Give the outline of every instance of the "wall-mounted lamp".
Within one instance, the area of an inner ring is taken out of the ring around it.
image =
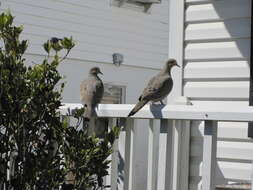
[[[121,64],[122,62],[123,64],[123,55],[119,53],[113,53],[112,57],[113,55],[113,64],[117,65],[115,66],[120,66]]]

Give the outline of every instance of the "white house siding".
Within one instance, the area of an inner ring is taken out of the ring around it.
[[[64,36],[73,36],[77,43],[77,45],[70,55],[70,58],[108,63],[112,63],[112,54],[116,52],[124,54],[124,64],[129,65],[142,67],[159,68],[167,58],[168,34],[168,0],[163,0],[162,4],[156,4],[151,7],[150,13],[147,13],[111,6],[111,0],[56,0],[58,1],[50,0],[2,0],[1,9],[10,8],[13,13],[16,17],[16,23],[25,25],[24,38],[30,38],[30,44],[29,53],[38,54],[44,54],[41,45],[45,40],[53,36],[61,37]]]
[[[154,4],[149,12],[150,13],[110,6],[110,0],[0,0],[1,4],[0,9],[2,11],[9,8],[16,17],[15,22],[19,25],[24,25],[23,39],[29,39],[29,47],[26,56],[28,64],[33,64],[40,63],[45,54],[42,45],[46,40],[52,37],[57,37],[72,36],[76,43],[76,45],[68,57],[60,66],[60,72],[66,76],[67,81],[63,95],[63,102],[74,103],[80,103],[79,90],[80,81],[87,77],[88,70],[93,66],[99,66],[104,74],[101,78],[106,82],[126,87],[126,92],[125,103],[135,103],[144,86],[149,78],[157,73],[166,60],[168,55],[168,0],[162,0],[162,4]],[[140,190],[146,190],[147,171],[146,167],[147,163],[147,147],[148,143],[147,134],[147,125],[142,123],[135,129],[136,143],[135,179],[136,183],[134,188]],[[112,64],[112,54],[116,52],[124,55],[124,61],[122,66],[117,67]],[[120,151],[122,157],[124,154],[124,139],[120,144]],[[118,188],[122,187],[122,182]],[[124,136],[124,132],[120,133]],[[122,170],[119,175],[122,175]]]
[[[64,95],[64,100],[73,103],[79,103],[79,84],[81,79],[85,78],[87,72],[90,67],[97,65],[106,69],[103,77],[104,81],[127,86],[126,99],[126,103],[134,103],[142,89],[138,90],[148,78],[159,70],[167,59],[168,47],[168,0],[163,0],[161,4],[153,4],[148,14],[140,11],[116,7],[111,5],[111,0],[42,0],[0,0],[1,5],[0,10],[10,9],[15,16],[15,23],[24,26],[24,30],[22,38],[29,39],[29,47],[27,51],[27,55],[30,61],[34,59],[41,59],[45,54],[42,45],[45,41],[53,37],[73,36],[76,45],[68,56],[68,60],[62,66],[62,71],[66,75],[68,83]],[[124,55],[124,61],[122,66],[116,68],[112,63],[112,54],[117,52]],[[134,80],[135,76],[138,76],[138,81]]]
[[[185,7],[185,40],[184,63],[184,86],[183,91],[184,95],[190,98],[193,104],[197,105],[204,104],[208,106],[212,106],[239,107],[243,105],[248,105],[249,87],[249,70],[250,48],[250,30],[251,0],[245,0],[186,0]],[[247,123],[231,123],[219,122],[218,131],[218,136],[217,165],[217,184],[224,184],[230,181],[242,182],[249,181],[251,176],[251,162],[253,159],[253,141],[247,138]],[[190,177],[190,190],[201,189],[201,166],[203,149],[202,144],[203,126],[203,122],[193,122],[191,130]]]

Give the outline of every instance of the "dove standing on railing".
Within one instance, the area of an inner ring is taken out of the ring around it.
[[[128,116],[129,117],[133,115],[138,111],[146,104],[150,101],[152,102],[156,102],[160,101],[162,105],[163,104],[162,100],[169,94],[172,89],[173,85],[173,81],[171,75],[171,67],[176,66],[180,67],[175,59],[169,59],[166,63],[164,67],[161,71],[160,73],[159,73],[150,80],[147,86],[143,91],[140,97],[139,96],[139,101],[131,111]]]
[[[81,100],[83,104],[85,109],[84,116],[84,121],[89,121],[90,119],[93,115],[95,111],[95,109],[98,103],[100,103],[104,93],[104,88],[102,80],[98,77],[98,74],[103,74],[98,67],[94,67],[90,69],[88,78],[81,83],[80,88]]]

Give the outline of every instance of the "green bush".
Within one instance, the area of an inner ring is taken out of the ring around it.
[[[86,129],[78,130],[80,122],[79,123],[82,113],[79,109],[79,113],[75,114],[74,116],[77,120],[77,125],[69,127],[70,126],[66,127],[66,133],[65,140],[63,145],[63,149],[67,171],[72,173],[75,179],[72,183],[74,184],[75,189],[82,190],[88,189],[92,189],[96,190],[102,187],[110,187],[103,184],[103,178],[108,174],[107,170],[109,167],[110,160],[107,159],[112,152],[113,148],[113,144],[116,138],[118,138],[120,131],[120,127],[113,127],[110,132],[106,132],[103,139],[98,138],[93,135],[91,136],[87,136],[88,131]]]
[[[63,78],[57,70],[58,65],[65,59],[74,45],[72,38],[65,38],[61,39],[53,38],[47,41],[43,46],[47,54],[41,64],[37,64],[33,66],[26,66],[24,55],[28,45],[27,40],[20,40],[20,35],[22,31],[22,27],[13,26],[13,16],[9,12],[0,14],[0,124],[0,184],[16,189],[38,189],[49,190],[58,189],[65,181],[66,176],[70,171],[76,174],[74,189],[85,189],[89,187],[97,188],[102,186],[102,177],[107,175],[106,169],[108,165],[106,158],[111,154],[113,140],[117,135],[118,130],[116,128],[106,135],[105,139],[101,141],[94,137],[88,137],[84,131],[78,131],[73,128],[66,125],[66,122],[62,121],[59,111],[61,104],[61,93],[65,84],[59,82]],[[65,56],[61,57],[58,54],[65,51]]]

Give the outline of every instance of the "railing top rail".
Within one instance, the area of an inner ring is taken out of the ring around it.
[[[140,111],[135,114],[132,118],[155,119],[164,119],[187,120],[207,120],[228,121],[232,121],[237,122],[241,121],[246,122],[253,121],[253,107],[251,106],[229,108],[225,107],[215,107],[217,108],[205,106],[187,105],[145,105]],[[96,110],[98,117],[107,117],[122,118],[126,118],[128,114],[134,105],[130,104],[99,104]],[[80,104],[64,104],[60,109],[62,115],[66,115],[68,112],[73,110],[77,108],[81,108],[83,106]]]

